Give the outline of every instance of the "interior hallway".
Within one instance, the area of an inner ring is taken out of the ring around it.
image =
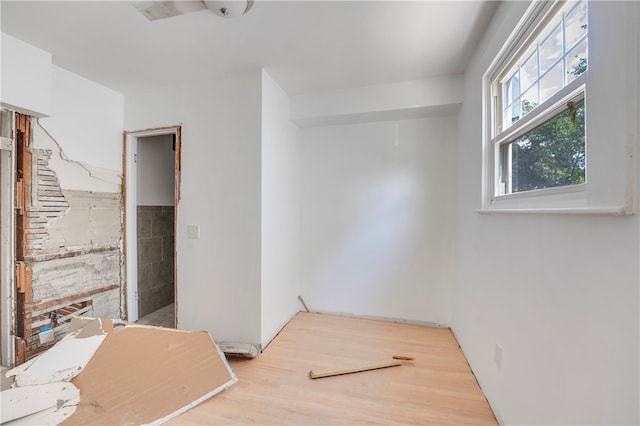
[[[496,424],[496,420],[451,331],[446,329],[309,313],[298,313],[271,343],[260,356],[252,360],[228,358],[240,381],[229,389],[169,422],[174,425],[195,424],[366,424]],[[313,380],[309,379],[309,370],[353,365],[361,362],[390,359],[394,354],[416,357],[414,362],[405,362],[402,366]]]

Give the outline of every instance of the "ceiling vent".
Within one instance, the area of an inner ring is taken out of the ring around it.
[[[133,2],[134,7],[149,20],[152,21],[169,18],[187,13],[195,12],[208,9],[217,15],[226,18],[231,18],[241,16],[250,10],[254,2],[253,0],[224,0],[220,1],[182,0],[170,0],[166,1],[137,1]]]

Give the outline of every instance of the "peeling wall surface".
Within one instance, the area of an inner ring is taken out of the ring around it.
[[[87,315],[114,318],[121,318],[121,305],[123,260],[122,245],[122,211],[121,178],[117,172],[98,168],[66,158],[60,146],[36,120],[32,118],[30,147],[31,159],[30,190],[25,192],[25,209],[28,220],[25,228],[26,240],[24,260],[28,293],[25,297],[23,330],[19,330],[24,340],[26,360],[49,346],[39,344],[38,333],[43,326],[50,326],[62,335],[65,315],[80,311]]]
[[[39,123],[32,128],[34,143],[34,148],[49,153],[48,168],[54,170],[60,186],[66,190],[73,190],[97,192],[120,193],[121,189],[122,180],[118,171],[96,167],[79,161],[75,161],[69,158],[62,150],[59,141],[54,140],[50,133],[45,130],[45,124],[40,125]],[[86,143],[92,143],[88,139]]]

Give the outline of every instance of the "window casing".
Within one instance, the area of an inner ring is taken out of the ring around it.
[[[497,58],[486,77],[487,90],[490,96],[488,120],[488,162],[485,166],[485,178],[488,182],[487,204],[518,198],[547,196],[557,198],[557,194],[585,192],[586,179],[586,125],[588,58],[588,0],[564,2],[539,2],[531,8],[528,15],[506,48]]]

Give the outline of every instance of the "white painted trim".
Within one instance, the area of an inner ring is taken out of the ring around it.
[[[315,313],[336,316],[346,317],[351,318],[371,320],[399,323],[422,326],[440,328],[451,328],[447,325],[429,321],[425,321],[413,320],[401,318],[378,316],[371,316],[354,314],[330,311],[317,311],[311,310],[310,313]],[[305,311],[299,311],[302,312],[307,312]]]
[[[5,143],[7,138],[4,138],[0,152],[0,283],[0,310],[1,314],[0,325],[0,365],[9,367],[15,364],[15,337],[12,332],[15,321],[15,276],[14,272],[15,248],[15,217],[14,213],[15,197],[15,162],[13,152],[13,143],[9,138],[10,144]],[[10,133],[15,134],[15,129]],[[12,128],[14,126],[12,118]]]
[[[0,137],[0,150],[13,151],[13,140],[9,138],[5,137]]]
[[[126,132],[125,155],[126,178],[124,183],[126,212],[125,213],[126,245],[125,267],[126,271],[126,291],[127,321],[134,322],[139,319],[138,304],[138,285],[137,276],[138,272],[137,251],[137,165],[134,160],[137,153],[138,139],[144,137],[166,135],[178,135],[178,126],[169,127]],[[176,318],[177,316],[177,293],[176,295]],[[176,221],[178,204],[176,199]],[[177,251],[176,254],[176,267],[177,265]]]
[[[476,374],[468,358],[465,353],[464,348],[460,344],[460,340],[454,328],[450,326],[450,329],[460,349],[464,356],[471,371],[475,378],[479,388],[482,390],[483,395],[487,395],[485,391],[477,378]],[[485,397],[485,399],[489,405],[499,425],[505,425],[505,423],[502,419],[499,412],[489,399]]]
[[[262,352],[277,336],[289,323],[298,313],[303,311],[300,311],[296,312],[292,315],[272,333],[270,337],[262,342],[259,348],[258,347],[259,352]]]
[[[547,2],[535,1],[531,3],[514,29],[497,54],[484,75],[491,81],[494,80],[512,66],[515,59],[521,56],[521,52],[528,47],[529,43],[535,36],[540,28],[544,27],[549,18],[557,11],[558,5],[562,3],[556,0]]]
[[[568,101],[573,101],[577,102],[585,100],[587,75],[583,74],[560,89],[553,95],[538,106],[525,116],[495,136],[492,141],[493,145],[498,145],[510,140],[516,139],[540,126],[547,121],[566,111],[567,109],[566,105]]]
[[[492,203],[498,203],[503,200],[516,200],[520,198],[545,197],[556,195],[569,195],[573,194],[576,198],[586,198],[587,184],[583,183],[584,184],[579,184],[564,186],[545,188],[513,193],[500,195],[496,195]]]
[[[561,214],[584,215],[596,215],[625,216],[632,215],[635,213],[624,206],[618,207],[594,208],[585,207],[583,208],[499,208],[481,209],[475,210],[476,213],[485,214]]]
[[[233,378],[221,385],[219,387],[196,399],[186,405],[162,418],[153,421],[143,425],[159,425],[165,423],[170,420],[186,412],[192,408],[211,398],[219,393],[228,389],[234,384],[238,382],[238,379],[233,372],[230,368]],[[223,354],[221,358],[226,359]]]
[[[137,166],[134,160],[137,153],[137,137],[128,133],[126,137],[125,158],[126,175],[125,188],[125,202],[126,210],[125,214],[126,248],[125,265],[126,275],[127,321],[134,322],[138,320],[137,273],[137,208]]]

